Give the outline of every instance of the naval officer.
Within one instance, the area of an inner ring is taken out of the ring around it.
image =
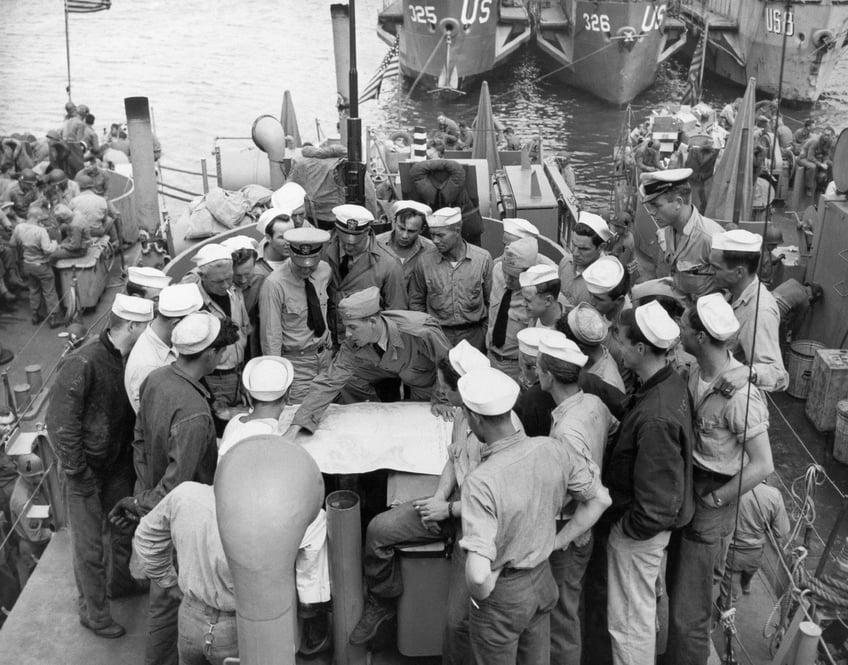
[[[373,286],[352,294],[339,302],[339,311],[345,327],[345,339],[329,367],[312,381],[309,392],[295,415],[287,434],[295,433],[301,428],[313,432],[317,429],[329,404],[340,395],[342,403],[351,403],[378,400],[375,384],[385,379],[398,378],[404,382],[412,400],[431,400],[433,412],[440,415],[450,413],[451,409],[442,391],[437,389],[437,365],[448,353],[450,346],[436,321],[425,313],[393,310],[380,311],[380,290]]]
[[[320,229],[303,227],[287,230],[284,237],[290,248],[290,258],[266,277],[261,289],[260,296],[261,348],[264,355],[281,356],[287,358],[293,366],[294,377],[289,398],[291,403],[300,403],[308,393],[311,381],[331,364],[330,335],[326,321],[328,297],[327,289],[331,273],[329,264],[319,258],[322,248],[330,239],[330,233]]]

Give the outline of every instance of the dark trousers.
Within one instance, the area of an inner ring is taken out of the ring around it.
[[[470,601],[469,628],[472,655],[476,665],[550,665],[550,614],[557,602],[557,588],[547,559],[543,563],[530,570],[508,569],[502,572],[490,596],[482,601]]]
[[[178,665],[178,642],[179,628],[178,628],[180,601],[170,597],[162,587],[154,581],[150,582],[148,616],[148,633],[145,651],[145,665]]]
[[[23,274],[27,280],[29,292],[31,315],[37,316],[43,304],[46,315],[58,314],[58,307],[59,303],[56,289],[54,276],[52,268],[46,264],[37,264],[23,263]]]
[[[551,614],[551,661],[557,665],[580,665],[582,649],[581,624],[581,598],[584,580],[593,548],[593,541],[591,537],[585,545],[576,548],[573,544],[566,550],[555,550],[549,558],[553,576],[558,588],[559,596],[557,603]]]
[[[93,483],[80,483],[72,479],[66,479],[66,489],[68,509],[67,515],[72,543],[74,575],[79,595],[78,604],[80,618],[94,628],[107,627],[112,621],[107,595],[121,595],[134,586],[129,570],[129,561],[131,550],[131,535],[111,527],[106,519],[109,512],[119,499],[132,494],[133,474],[130,469],[124,469],[96,478]],[[104,546],[104,540],[109,543],[109,551]]]
[[[695,512],[692,521],[683,529],[674,533],[669,544],[668,563],[669,620],[669,636],[665,662],[676,665],[705,665],[709,656],[710,625],[712,614],[714,573],[723,563],[727,539],[733,530],[734,508],[733,503],[717,508],[709,507],[701,498],[727,482],[723,479],[710,477],[696,470],[694,474]]]

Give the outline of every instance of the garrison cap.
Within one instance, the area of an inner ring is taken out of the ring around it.
[[[323,246],[330,240],[331,236],[327,231],[315,228],[302,227],[288,230],[284,234],[284,240],[289,243],[292,260],[297,264],[306,267],[311,267],[319,262],[319,255]]]
[[[361,234],[367,232],[370,228],[371,224],[374,220],[373,214],[365,207],[353,204],[344,204],[332,208],[332,212],[336,219],[335,224],[336,228],[341,231],[348,234]]]
[[[205,302],[196,283],[191,282],[166,286],[160,293],[158,307],[160,315],[170,318],[180,318],[200,310]]]
[[[487,416],[495,416],[507,414],[511,411],[518,397],[520,390],[518,383],[502,372],[496,369],[483,367],[473,370],[459,379],[458,384],[458,390],[465,406],[470,410],[476,413]]]
[[[124,320],[136,322],[148,322],[152,320],[154,315],[154,301],[143,298],[119,293],[116,295],[111,308],[112,313]]]
[[[686,183],[694,171],[689,168],[683,168],[679,169],[674,169],[640,174],[640,186],[639,190],[643,202],[650,202],[673,187],[679,185]]]
[[[697,300],[696,309],[699,317],[704,327],[712,337],[725,342],[738,332],[740,324],[735,315],[732,307],[720,293],[713,293],[701,297]]]
[[[380,312],[380,290],[375,286],[373,286],[353,293],[340,301],[338,307],[340,313],[343,319],[360,319],[375,315]]]
[[[147,288],[163,289],[171,283],[172,278],[156,268],[148,266],[131,266],[127,268],[128,282]]]

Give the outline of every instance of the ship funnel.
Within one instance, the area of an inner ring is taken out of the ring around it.
[[[282,168],[282,162],[285,156],[285,132],[279,121],[271,115],[261,115],[254,121],[251,132],[252,139],[257,147],[268,155],[271,181],[271,189],[275,191],[284,184],[285,178]]]
[[[223,456],[219,462],[214,483],[218,524],[222,543],[234,582],[237,610],[237,627],[241,665],[294,665],[296,648],[295,629],[297,603],[294,576],[295,559],[304,533],[319,512],[323,495],[323,480],[315,461],[301,446],[288,443],[280,436],[260,435],[247,438]]]

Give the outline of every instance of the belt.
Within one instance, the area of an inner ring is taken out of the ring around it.
[[[209,373],[209,375],[214,376],[223,376],[228,375],[234,373],[238,373],[238,368],[230,368],[228,369],[216,369]]]
[[[732,476],[712,471],[699,466],[693,465],[693,478],[714,480],[712,481],[726,483],[728,482],[734,477]]]
[[[494,350],[490,348],[487,352],[496,358],[498,360],[502,362],[517,362],[519,358],[515,357],[507,356]]]
[[[236,611],[226,611],[213,607],[198,599],[185,594],[183,598],[182,602],[195,607],[203,611],[207,614],[212,614],[217,620],[217,617],[236,617]]]
[[[440,326],[444,329],[453,330],[466,330],[476,328],[482,326],[484,322],[481,319],[480,321],[470,322],[460,324],[450,325],[443,324]]]
[[[287,350],[281,354],[284,357],[290,356],[299,357],[307,355],[316,355],[329,347],[329,339],[325,338],[324,340],[308,346],[302,349]]]

